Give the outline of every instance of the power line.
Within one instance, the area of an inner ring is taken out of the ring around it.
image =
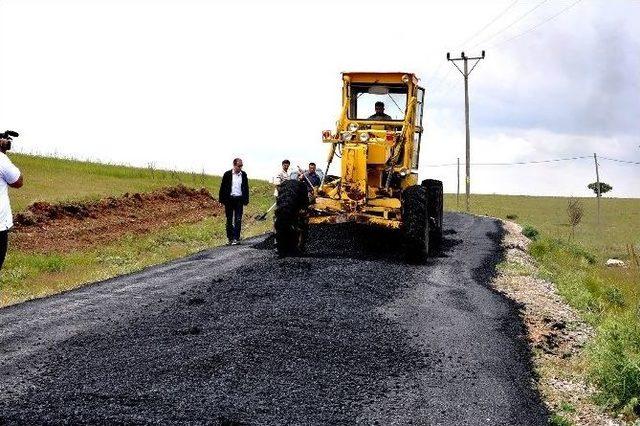
[[[519,165],[534,164],[549,163],[567,161],[577,160],[584,159],[591,159],[593,156],[576,156],[574,157],[558,158],[554,159],[536,160],[527,161],[511,162],[484,163],[472,163],[469,165],[478,166],[502,166]],[[442,163],[440,164],[426,164],[427,166],[432,167],[436,167],[457,166],[457,163]],[[609,158],[603,157],[599,157],[602,159],[607,159]]]
[[[573,157],[552,159],[542,160],[524,161],[507,163],[508,162],[498,163],[478,163],[474,165],[482,166],[501,166],[520,165],[533,164],[550,163],[557,162],[570,161],[584,159],[591,159],[591,156],[576,156],[578,157]]]
[[[615,162],[630,164],[640,165],[640,162],[636,161],[623,160],[610,158],[604,157],[600,157],[598,158],[602,159]]]
[[[510,28],[518,22],[523,19],[536,10],[549,0],[543,0],[519,17],[509,25],[503,28],[488,38],[482,41],[477,43],[471,47],[472,49],[481,44],[489,41],[493,39],[497,36],[505,31]]]
[[[516,4],[520,0],[515,0],[510,4],[497,15],[488,23],[484,25],[481,29],[469,37],[463,42],[458,44],[454,49],[459,49],[457,48],[463,47],[470,41],[480,34],[486,29],[494,23],[500,18]],[[436,69],[430,76],[427,81],[428,81],[429,85],[435,85],[434,81],[435,77],[439,76],[439,73],[444,63],[445,62],[440,62],[439,66]],[[445,79],[443,78],[439,78],[435,80],[438,84],[441,81]],[[445,78],[448,76],[448,71],[446,76],[445,74]]]
[[[568,6],[564,8],[557,13],[551,16],[546,19],[523,32],[512,37],[495,44],[491,47],[495,47],[511,41],[527,34],[533,31],[539,27],[556,18],[576,5],[583,0],[577,0]]]
[[[519,1],[515,0],[511,3],[496,16],[487,24],[459,45],[459,46],[463,46],[465,45],[474,38],[481,33],[490,26],[503,16]]]
[[[553,20],[575,6],[583,0],[576,0],[555,14],[548,17],[541,22],[514,36],[489,46],[496,47],[521,37],[535,30],[541,26]],[[516,23],[530,14],[549,0],[542,0],[542,1],[510,24],[483,41],[484,42],[491,40],[512,26]],[[441,83],[432,94],[432,98],[437,98],[438,96],[447,92],[451,89],[452,85],[448,84],[444,90],[442,89],[449,79],[449,74],[451,69],[442,77],[438,79],[438,83]],[[501,17],[516,4],[518,0],[515,0],[504,9],[491,21],[464,42],[462,44],[466,43],[474,38],[481,33],[487,28]],[[434,77],[440,69],[442,64],[441,64],[434,74]],[[483,42],[479,42],[472,47],[476,47]]]

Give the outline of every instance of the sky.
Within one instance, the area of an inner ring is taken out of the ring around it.
[[[218,174],[229,168],[233,157],[242,157],[249,177],[272,178],[284,157],[303,167],[310,161],[326,166],[327,146],[321,143],[321,130],[334,129],[340,110],[341,71],[399,71],[416,73],[426,90],[424,132],[420,158],[420,178],[442,178],[446,192],[456,192],[456,159],[460,157],[464,174],[464,89],[462,76],[446,58],[446,52],[487,55],[469,76],[472,193],[590,196],[587,184],[595,181],[594,152],[599,156],[600,179],[614,186],[610,197],[640,197],[640,164],[618,163],[604,158],[640,162],[640,26],[640,0],[372,1],[263,1],[129,0],[102,1],[92,0],[0,0],[0,128],[17,130],[22,134],[14,143],[15,151]],[[557,159],[583,156],[578,160],[503,166],[474,165],[480,163],[509,163]]]

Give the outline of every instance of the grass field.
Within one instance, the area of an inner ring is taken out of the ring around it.
[[[601,198],[601,226],[597,227],[596,198],[581,198],[584,209],[584,216],[581,223],[577,228],[573,242],[593,251],[600,256],[623,258],[627,256],[625,246],[628,243],[640,244],[640,199]],[[568,197],[543,197],[496,195],[472,195],[472,213],[483,214],[506,219],[508,215],[517,215],[516,223],[533,225],[546,237],[554,236],[568,241],[572,228],[568,225],[567,206]],[[455,195],[447,194],[445,200],[445,209],[464,211],[464,197],[461,196],[457,207]]]
[[[522,225],[530,225],[539,231],[539,235],[529,249],[540,265],[540,275],[556,283],[560,294],[596,329],[596,336],[584,352],[584,374],[599,390],[598,403],[635,420],[640,413],[640,272],[628,255],[627,244],[634,245],[636,253],[640,254],[640,199],[601,199],[601,218],[598,226],[595,198],[581,199],[584,210],[584,216],[572,239],[567,212],[567,198],[490,195],[474,195],[472,199],[472,212],[503,218],[511,218]],[[458,207],[454,195],[446,195],[445,205],[450,210],[459,210],[464,207],[462,196]],[[608,258],[619,258],[630,266],[623,268],[609,268],[604,265]]]
[[[197,224],[174,226],[142,237],[129,235],[109,245],[90,250],[67,253],[35,254],[10,249],[0,276],[0,306],[6,305],[67,290],[88,282],[104,279],[184,256],[225,242],[224,217],[218,217],[205,220]],[[25,180],[25,186],[19,190],[9,189],[14,214],[23,210],[37,200],[46,202],[93,200],[108,196],[117,196],[127,192],[142,192],[178,184],[199,188],[205,187],[216,197],[221,177],[192,173],[186,173],[83,162],[61,159],[15,154],[11,154],[12,161],[21,169]],[[251,203],[247,209],[243,232],[245,237],[265,232],[271,227],[271,221],[257,222],[249,220],[256,214],[267,209],[272,201],[272,186],[264,181],[252,180],[250,184],[251,192]]]

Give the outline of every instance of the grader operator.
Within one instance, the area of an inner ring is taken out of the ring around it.
[[[353,222],[366,225],[398,229],[402,232],[405,251],[408,260],[421,261],[439,244],[442,237],[443,195],[442,181],[427,179],[418,184],[418,169],[424,99],[424,89],[418,85],[418,77],[409,73],[354,73],[342,73],[342,109],[335,131],[325,130],[322,134],[322,141],[329,145],[329,156],[323,180],[310,199],[305,184],[296,180],[285,181],[279,190],[274,223],[277,249],[280,256],[295,255],[303,252],[309,224]],[[337,156],[341,160],[340,176],[327,175],[329,167]],[[378,114],[381,107],[385,110]]]

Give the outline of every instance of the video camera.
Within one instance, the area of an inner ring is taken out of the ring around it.
[[[4,132],[0,133],[0,150],[5,151],[7,151],[11,149],[11,142],[14,137],[18,137],[19,133],[11,130],[7,130]]]

